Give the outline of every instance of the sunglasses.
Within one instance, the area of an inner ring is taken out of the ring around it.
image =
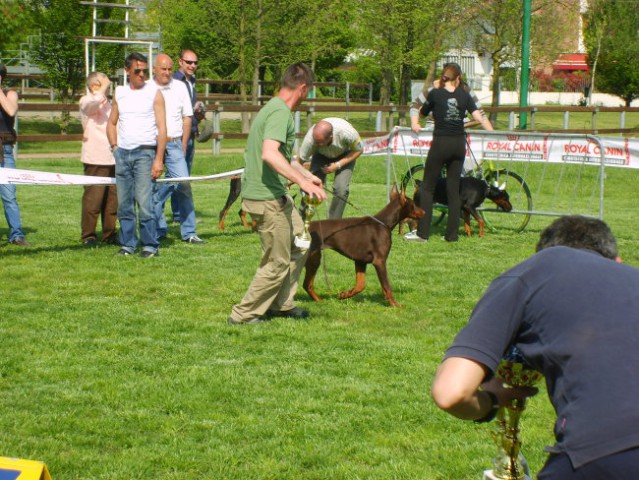
[[[149,72],[149,69],[147,68],[144,69],[140,68],[136,68],[138,69],[133,69],[133,74],[138,75],[142,74],[146,76]]]
[[[198,61],[196,60],[192,60],[180,59],[183,61],[188,65],[198,65]]]

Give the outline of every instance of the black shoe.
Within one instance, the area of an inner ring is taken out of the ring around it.
[[[90,238],[88,239],[83,241],[83,245],[90,248],[93,248],[97,246],[97,240],[94,238]]]
[[[117,253],[116,251],[116,255],[121,256],[131,256],[132,254],[133,253],[123,248],[121,248]]]
[[[297,319],[304,319],[309,317],[310,315],[309,311],[299,307],[295,307],[291,309],[284,311],[267,310],[267,316],[270,317],[288,318]]]
[[[235,320],[231,317],[230,316],[226,322],[230,325],[250,325],[262,323],[270,321],[269,320],[269,319],[262,317],[257,317],[247,321],[241,321]]]
[[[187,243],[198,244],[204,244],[207,242],[205,241],[196,235],[193,235],[182,241]]]
[[[9,243],[20,246],[24,247],[28,247],[32,245],[23,238],[25,237],[19,237],[12,240]]]
[[[116,236],[112,236],[105,239],[103,237],[102,242],[102,243],[106,245],[114,245],[119,246],[120,244],[118,239]]]
[[[155,251],[156,252],[151,251],[143,250],[140,255],[143,258],[148,258],[155,257],[159,256],[159,252]]]

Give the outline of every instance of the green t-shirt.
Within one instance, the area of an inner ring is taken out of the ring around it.
[[[262,159],[262,150],[264,139],[274,140],[280,143],[279,152],[290,161],[295,138],[294,122],[289,108],[281,98],[275,97],[270,100],[259,112],[252,124],[247,141],[244,157],[245,167],[242,177],[242,197],[249,200],[270,200],[282,197],[287,193],[286,186],[287,180],[281,176],[266,163]]]

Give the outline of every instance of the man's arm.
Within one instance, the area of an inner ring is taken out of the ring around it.
[[[496,378],[484,382],[488,369],[480,363],[467,358],[457,357],[448,357],[439,367],[432,386],[432,396],[438,407],[456,417],[465,420],[473,420],[492,419],[491,414],[498,406],[509,405],[516,400],[522,400],[537,393],[537,387],[504,387],[503,380]]]
[[[346,156],[340,159],[339,161],[333,162],[322,168],[322,171],[327,174],[330,173],[335,172],[343,168],[350,163],[356,160],[361,155],[363,150],[359,149],[361,150],[356,150],[352,151]]]
[[[301,163],[310,162],[314,150],[313,133],[314,125],[307,132],[299,148],[298,157]]]
[[[188,145],[188,143],[190,136],[192,124],[192,116],[183,116],[183,124],[182,145],[182,149],[184,154],[186,154],[186,150]]]
[[[114,95],[112,103],[112,108],[107,124],[106,132],[110,147],[113,152],[115,146],[117,146],[117,126],[119,118],[119,111],[117,101]]]
[[[489,414],[492,408],[492,400],[489,395],[478,390],[486,375],[486,371],[483,365],[472,360],[459,357],[449,357],[438,368],[432,388],[432,396],[438,407],[456,417],[465,420],[475,420],[483,418]]]
[[[157,138],[156,155],[152,165],[152,170],[151,175],[154,180],[158,178],[162,175],[163,170],[165,149],[166,149],[167,138],[166,119],[164,97],[159,89],[156,93],[153,105],[158,134]]]
[[[291,182],[298,184],[302,190],[309,194],[311,198],[315,197],[325,201],[327,196],[322,187],[319,179],[308,172],[303,173],[304,169],[298,162],[289,163],[279,150],[280,144],[277,140],[267,139],[263,141],[262,154],[262,160],[268,164],[271,168]]]

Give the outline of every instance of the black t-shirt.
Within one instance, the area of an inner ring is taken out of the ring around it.
[[[479,109],[469,93],[460,86],[456,88],[452,93],[444,88],[433,88],[428,94],[426,101],[420,109],[420,113],[425,116],[432,112],[435,124],[433,135],[462,135],[465,133],[464,128],[464,120],[467,112],[472,113]]]
[[[494,281],[476,306],[468,324],[457,336],[445,356],[473,359],[494,372],[509,344],[516,346],[530,365],[544,374],[549,395],[557,415],[555,429],[556,445],[549,451],[566,453],[575,468],[607,455],[639,446],[639,384],[637,377],[639,366],[639,269],[607,259],[593,251],[574,249],[560,246],[545,249],[503,274]]]

